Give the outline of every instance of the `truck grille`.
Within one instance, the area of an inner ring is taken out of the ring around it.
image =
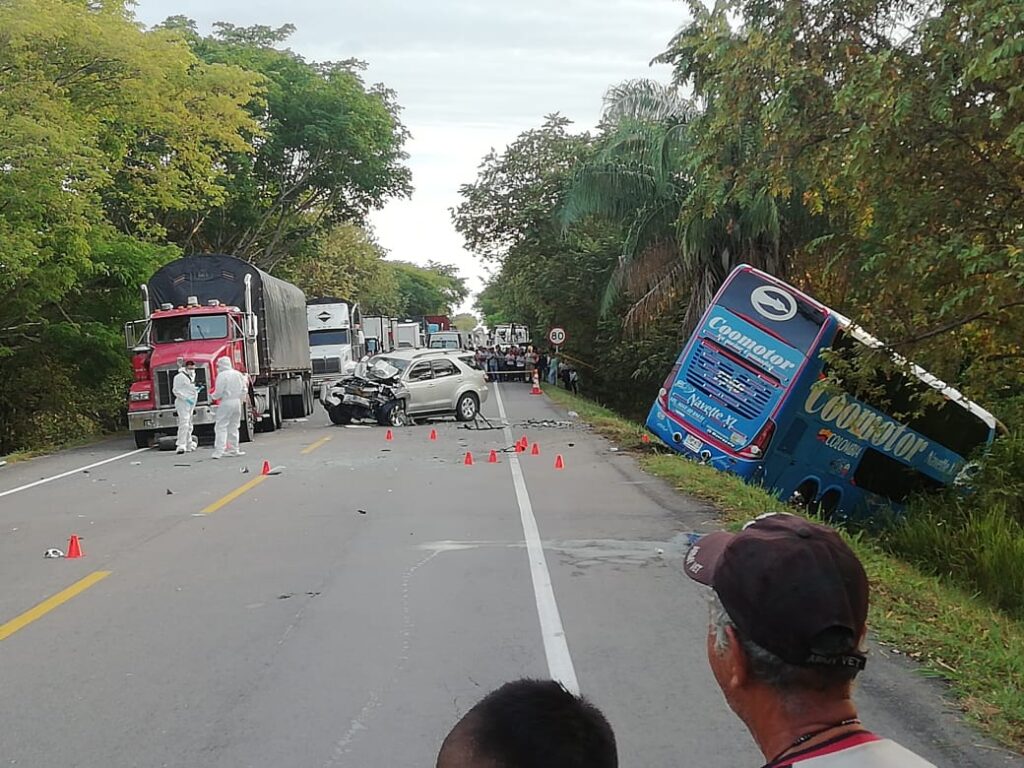
[[[172,407],[174,399],[172,393],[173,380],[178,371],[175,367],[168,369],[160,369],[155,372],[158,407]],[[209,392],[207,370],[206,366],[196,366],[196,385],[203,385],[197,400],[197,405],[209,403]]]
[[[707,344],[703,343],[698,346],[686,375],[687,382],[743,418],[753,420],[762,416],[774,393],[774,387],[755,373]]]
[[[336,357],[331,358],[316,358],[312,360],[312,370],[313,374],[318,374],[341,373],[341,359]]]

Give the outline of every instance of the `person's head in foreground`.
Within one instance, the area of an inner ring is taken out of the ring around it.
[[[523,679],[508,683],[487,695],[460,720],[445,739],[437,759],[437,768],[618,768],[617,749],[613,731],[601,711],[582,698],[571,694],[557,682]]]
[[[856,750],[866,766],[921,766],[929,764],[892,742],[880,739],[861,726],[852,697],[853,680],[864,667],[869,586],[866,574],[856,555],[832,529],[792,515],[771,513],[750,522],[740,533],[715,532],[697,539],[686,557],[685,568],[688,577],[711,588],[711,611],[707,648],[711,670],[730,707],[745,724],[771,766],[827,766]]]

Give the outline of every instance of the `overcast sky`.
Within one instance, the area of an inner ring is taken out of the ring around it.
[[[581,129],[592,128],[600,115],[602,95],[609,86],[629,78],[648,77],[668,81],[668,67],[648,65],[685,21],[685,4],[671,0],[289,0],[137,0],[136,16],[149,26],[178,13],[194,19],[205,33],[216,20],[243,26],[293,24],[298,28],[289,45],[309,60],[337,60],[353,57],[369,62],[368,82],[382,82],[397,91],[403,120],[414,136],[407,146],[415,191],[411,200],[394,201],[371,217],[380,242],[393,258],[419,263],[431,260],[456,264],[474,292],[482,288],[485,271],[479,260],[465,250],[447,211],[458,203],[458,185],[472,181],[481,158],[491,147],[503,148],[520,132],[539,125],[546,114],[559,110]]]

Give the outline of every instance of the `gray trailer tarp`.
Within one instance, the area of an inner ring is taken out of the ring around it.
[[[257,345],[262,375],[293,372],[307,372],[311,370],[305,295],[298,287],[274,277],[250,264],[229,255],[192,255],[170,262],[155,273],[147,283],[154,307],[167,302],[176,307],[186,305],[189,296],[195,296],[202,306],[214,298],[225,305],[245,308],[245,275],[251,275],[253,310],[258,317],[259,329]]]

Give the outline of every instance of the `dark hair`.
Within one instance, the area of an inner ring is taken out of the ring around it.
[[[522,679],[504,685],[486,696],[467,715],[464,721],[473,738],[475,753],[494,762],[500,768],[617,768],[618,762],[614,732],[601,711],[581,697],[573,695],[557,682],[528,679]]]

